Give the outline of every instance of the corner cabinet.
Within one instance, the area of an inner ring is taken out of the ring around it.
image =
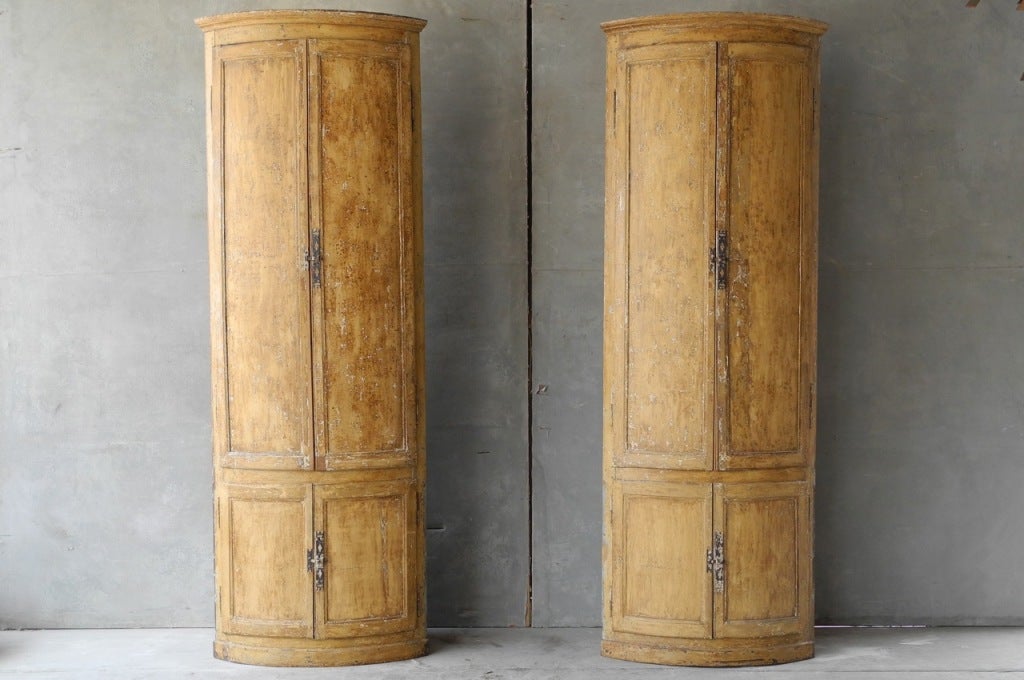
[[[360,664],[417,657],[425,648],[424,569],[424,396],[421,181],[418,49],[423,20],[379,14],[335,11],[254,11],[199,19],[206,43],[216,575],[216,657],[244,663],[307,666]]]
[[[812,521],[815,431],[818,97],[818,46],[825,24],[795,17],[724,13],[661,16],[604,23],[608,39],[604,367],[604,655],[624,659],[668,664],[720,666],[783,663],[813,656]]]

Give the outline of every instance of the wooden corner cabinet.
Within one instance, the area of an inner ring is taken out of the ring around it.
[[[254,11],[198,19],[206,44],[213,421],[215,475],[216,657],[243,663],[288,666],[350,665],[410,658],[424,653],[424,393],[419,48],[423,20],[380,14],[334,11]]]
[[[723,666],[783,663],[813,656],[812,524],[815,418],[819,40],[827,25],[801,18],[737,13],[714,13],[638,18],[602,24],[608,40],[604,366],[604,571],[603,654],[621,659],[678,665]]]

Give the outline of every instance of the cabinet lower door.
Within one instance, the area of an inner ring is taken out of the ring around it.
[[[415,580],[416,569],[410,563],[416,554],[416,496],[412,479],[382,482],[322,485],[315,486],[316,531],[323,533],[325,558],[323,587],[316,591],[317,638],[368,636],[411,630],[416,621],[416,595],[420,586]]]
[[[223,483],[218,488],[216,518],[217,524],[216,541],[218,612],[222,631],[230,634],[293,637],[313,637],[313,594],[311,578],[307,571],[306,557],[312,531],[312,508],[311,487],[307,484],[277,484],[271,485]]]
[[[618,632],[671,637],[710,638],[712,633],[712,582],[706,567],[706,550],[711,545],[712,489],[711,484],[689,484],[637,481],[616,481],[612,483],[611,579],[611,627]]]
[[[809,484],[803,482],[780,483],[715,484],[716,530],[724,535],[725,587],[715,595],[715,637],[761,637],[806,632],[813,625],[812,598],[812,570]]]

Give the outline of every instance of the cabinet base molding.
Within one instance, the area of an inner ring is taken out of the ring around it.
[[[391,644],[377,644],[369,643],[356,646],[337,647],[337,641],[330,641],[333,646],[281,647],[223,640],[214,641],[214,656],[219,659],[242,664],[289,667],[324,667],[372,664],[411,659],[424,655],[426,650],[426,638]]]
[[[642,643],[602,640],[601,651],[603,656],[623,660],[646,663],[683,666],[718,667],[751,666],[784,664],[814,657],[814,643],[809,641],[784,644],[773,644],[770,640],[758,645],[756,640],[745,646],[735,644],[726,649],[702,649],[684,646],[661,646]]]

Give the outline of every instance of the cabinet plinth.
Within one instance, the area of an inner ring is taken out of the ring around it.
[[[282,666],[349,665],[412,658],[425,650],[424,563],[424,393],[419,38],[423,20],[382,14],[326,11],[255,11],[199,19],[206,45],[209,245],[210,252],[213,436],[215,475],[216,657],[243,663]]]
[[[815,418],[819,40],[827,26],[811,20],[758,14],[704,13],[623,20],[603,24],[608,40],[607,79],[604,370],[604,605],[602,654],[628,660],[680,665],[729,666],[781,663],[813,657],[812,510],[814,478]]]

